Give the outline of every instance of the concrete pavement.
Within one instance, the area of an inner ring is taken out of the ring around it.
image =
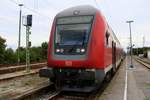
[[[109,85],[104,92],[100,97],[99,100],[150,100],[150,70],[145,67],[134,60],[133,61],[134,68],[130,68],[130,60],[128,56],[120,67],[120,68],[116,74],[113,78]]]

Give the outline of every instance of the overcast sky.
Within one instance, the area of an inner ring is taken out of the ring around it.
[[[145,37],[145,46],[150,46],[150,15],[149,10],[150,8],[149,3],[150,5],[150,0],[95,0],[44,0],[1,0],[0,3],[0,36],[6,39],[7,47],[16,48],[17,48],[18,38],[18,30],[19,12],[19,8],[17,4],[18,3],[23,3],[24,7],[22,8],[23,14],[23,15],[32,14],[33,16],[33,22],[32,33],[30,37],[30,38],[32,42],[32,46],[39,46],[42,42],[47,41],[49,41],[49,37],[51,28],[51,26],[53,19],[56,14],[64,9],[75,6],[80,5],[91,5],[97,8],[103,13],[107,20],[110,26],[111,26],[122,45],[125,49],[129,44],[129,28],[127,23],[125,22],[128,20],[134,20],[134,23],[132,23],[133,44],[135,44],[135,47],[142,47],[143,43],[143,37]],[[25,46],[25,28],[23,25],[22,27],[21,42],[21,46]]]

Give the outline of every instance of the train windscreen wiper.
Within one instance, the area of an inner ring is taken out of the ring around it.
[[[68,51],[71,52],[72,52],[75,47],[76,49],[76,47],[79,43],[81,41],[75,41],[77,42],[73,45],[72,46],[70,50]]]
[[[84,46],[85,41],[86,37],[84,34],[82,41],[82,46]]]

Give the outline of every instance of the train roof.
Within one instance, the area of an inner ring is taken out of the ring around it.
[[[55,16],[58,17],[63,17],[68,16],[81,15],[95,15],[98,10],[95,8],[89,5],[81,5],[83,6],[78,6],[67,9],[62,11]]]
[[[106,19],[105,18],[98,9],[93,7],[89,5],[79,5],[81,6],[77,6],[70,8],[68,8],[62,11],[55,16],[58,17],[62,17],[73,16],[77,15],[75,16],[86,15],[96,15],[96,12],[99,12],[101,16],[102,17],[103,17],[105,22],[107,23]],[[111,28],[110,29],[109,25],[106,26],[108,26],[108,30],[109,29],[112,31],[113,37],[119,45],[121,48],[121,45],[118,39]]]

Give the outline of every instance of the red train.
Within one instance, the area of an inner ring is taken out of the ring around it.
[[[46,69],[41,69],[39,72],[40,76],[47,77],[51,79],[49,80],[55,83],[57,88],[60,88],[66,91],[78,91],[87,92],[91,91],[101,83],[104,79],[105,78],[109,78],[116,70],[118,65],[121,61],[123,59],[122,55],[123,51],[122,49],[119,41],[112,30],[107,23],[104,17],[99,10],[90,6],[79,6],[71,8],[70,8],[63,11],[57,14],[54,20],[52,27],[48,51],[48,58],[47,62],[48,64],[48,68]]]

